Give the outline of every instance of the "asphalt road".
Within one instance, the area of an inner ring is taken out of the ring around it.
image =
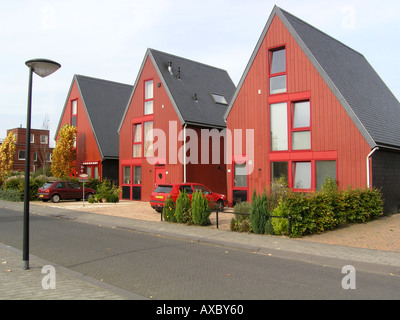
[[[341,268],[325,266],[233,249],[226,247],[166,237],[119,228],[111,228],[75,222],[76,221],[36,215],[31,215],[30,224],[30,252],[39,257],[121,288],[149,298],[163,300],[249,300],[284,299],[400,299],[400,278],[393,276],[357,271],[355,275],[356,289],[343,289],[342,280],[345,276]],[[22,213],[0,208],[0,242],[22,250]]]

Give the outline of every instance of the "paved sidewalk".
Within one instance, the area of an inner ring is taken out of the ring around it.
[[[220,214],[220,229],[215,228],[215,213],[212,217],[213,226],[207,227],[188,226],[160,221],[160,214],[156,213],[147,203],[122,201],[116,204],[85,204],[74,202],[63,202],[59,204],[43,203],[31,203],[31,214],[43,215],[64,219],[72,219],[77,222],[87,223],[107,227],[128,229],[160,235],[223,246],[274,256],[339,267],[350,264],[358,270],[362,270],[400,276],[400,215],[395,215],[362,225],[355,225],[315,236],[297,239],[232,232],[228,231],[231,214]],[[42,279],[47,274],[41,274],[42,266],[52,264],[35,257],[31,258],[31,271],[22,270],[22,255],[16,250],[0,244],[0,299],[60,299],[64,300],[81,299],[109,300],[114,299],[145,299],[143,297],[130,293],[56,265],[57,283],[57,290],[42,290]],[[23,204],[0,201],[0,207],[21,211]]]
[[[25,271],[22,267],[22,251],[0,244],[0,300],[129,300],[143,299],[145,298],[115,287],[66,268],[52,264],[30,254],[30,269]],[[55,288],[50,287],[51,283],[50,278],[51,274],[55,274]],[[47,269],[42,268],[46,266],[52,266],[55,268],[53,273]]]

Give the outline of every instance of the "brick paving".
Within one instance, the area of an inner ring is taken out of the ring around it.
[[[70,272],[63,271],[63,268],[55,266],[55,288],[44,289],[42,285],[43,278],[45,287],[51,282],[47,282],[45,277],[50,274],[47,272],[42,273],[42,268],[48,264],[33,256],[30,259],[30,269],[25,271],[22,267],[22,254],[17,250],[0,244],[0,300],[124,300],[128,297],[114,293],[107,289],[100,287],[102,284],[95,285],[97,281],[93,279],[93,284],[89,283],[86,278],[84,281],[79,274]]]

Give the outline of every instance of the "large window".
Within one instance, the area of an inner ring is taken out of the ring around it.
[[[277,179],[284,178],[287,183],[289,188],[299,191],[321,190],[321,189],[327,177],[336,181],[336,160],[310,160],[308,161],[276,161],[271,162],[271,185],[277,181]]]
[[[283,178],[286,182],[287,184],[288,180],[288,162],[271,162],[271,181],[274,182],[278,180]]]
[[[134,174],[133,175],[133,184],[138,185],[142,184],[141,183],[141,166],[134,166],[133,169]]]
[[[133,127],[133,158],[141,158],[142,154],[142,125],[141,123],[139,124],[134,124]]]
[[[311,150],[311,120],[310,101],[302,101],[300,102],[295,102],[287,103],[287,102],[272,104],[270,106],[270,137],[271,151],[282,151]],[[290,125],[290,130],[288,130],[288,122]],[[288,105],[292,106],[288,110]],[[288,120],[290,117],[290,122]]]
[[[71,125],[76,127],[77,125],[77,111],[78,105],[77,100],[73,100],[75,101],[72,101],[71,112]]]
[[[153,131],[152,133],[153,127],[153,122],[151,121],[149,122],[145,122],[144,125],[144,157],[153,157]]]
[[[153,128],[153,121],[148,121],[148,122],[133,124],[133,158],[152,157],[153,155],[153,136],[152,132]]]
[[[336,161],[316,161],[316,189],[320,191],[326,179],[329,178],[335,180],[337,175],[336,170]]]
[[[130,184],[131,178],[131,168],[130,166],[126,166],[124,167],[123,168],[123,184]]]
[[[312,187],[312,175],[311,162],[294,162],[293,164],[294,176],[293,188],[296,189],[303,189],[310,190]]]
[[[269,51],[270,68],[269,73],[270,79],[269,77],[270,87],[270,94],[277,94],[287,92],[287,86],[286,63],[286,48],[279,48],[275,49]]]
[[[146,115],[153,114],[153,101],[154,97],[153,88],[153,80],[148,80],[150,81],[145,81],[145,85],[144,104],[144,114]]]
[[[280,103],[278,104],[272,104],[270,107],[270,119],[271,141],[271,151],[281,151],[288,150],[288,132],[287,103]]]
[[[303,102],[296,102],[292,104],[292,150],[307,150],[311,149],[311,140],[310,117],[310,101],[305,101]]]

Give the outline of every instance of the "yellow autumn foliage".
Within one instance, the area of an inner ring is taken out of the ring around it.
[[[60,178],[66,177],[70,175],[73,166],[73,162],[76,157],[76,152],[74,149],[74,145],[77,131],[76,127],[72,126],[66,123],[61,129],[59,133],[58,139],[54,150],[52,155],[51,172],[53,176]]]
[[[13,132],[10,132],[6,138],[4,140],[1,146],[0,147],[0,184],[3,184],[5,179],[10,171],[12,171],[14,159],[15,147],[15,140]]]

